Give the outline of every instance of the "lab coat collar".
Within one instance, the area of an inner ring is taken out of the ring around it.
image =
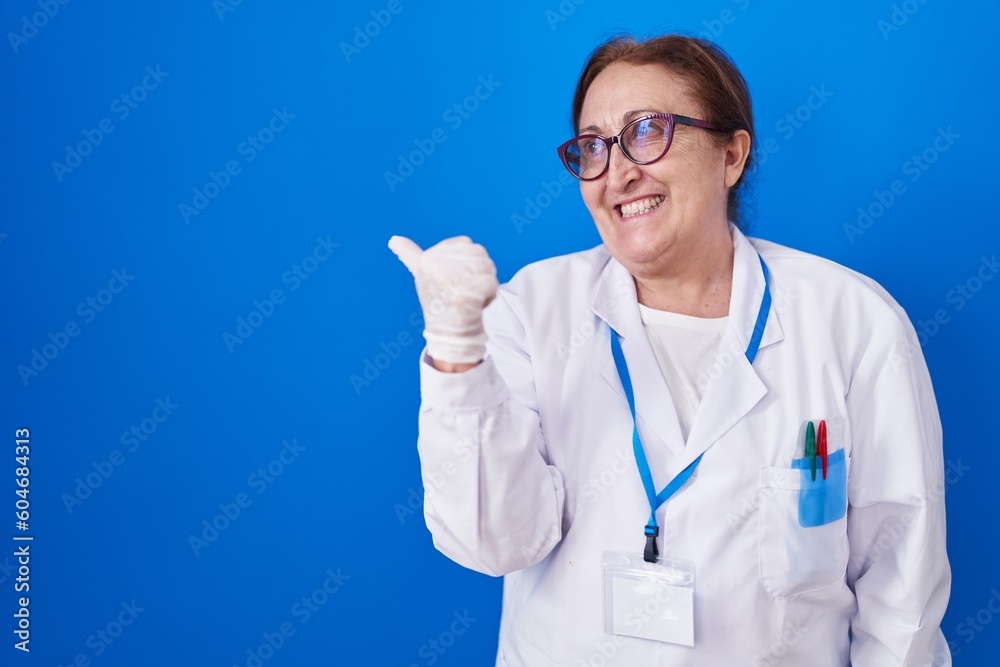
[[[714,364],[709,371],[710,381],[696,415],[686,445],[683,441],[674,404],[642,325],[638,309],[634,279],[625,267],[611,257],[601,274],[592,303],[593,312],[623,336],[622,346],[634,389],[637,416],[646,423],[680,460],[679,466],[685,466],[703,453],[754,407],[768,392],[744,354],[757,318],[765,284],[757,252],[751,243],[735,226],[731,226],[734,248],[733,276],[728,325],[724,332]],[[759,351],[782,340],[784,335],[772,304],[760,345]],[[624,399],[620,380],[608,345],[608,360],[602,375]],[[774,284],[772,276],[771,287],[773,298]]]

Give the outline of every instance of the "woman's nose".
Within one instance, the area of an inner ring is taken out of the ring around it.
[[[630,182],[638,179],[642,174],[641,170],[637,164],[627,158],[622,151],[621,146],[616,143],[612,148],[609,154],[608,179],[608,185],[614,189],[621,190]]]

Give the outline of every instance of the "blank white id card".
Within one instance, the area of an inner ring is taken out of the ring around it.
[[[694,564],[689,561],[659,558],[656,563],[647,563],[641,554],[605,552],[603,562],[605,629],[607,633],[689,646],[694,646],[693,592],[694,588]]]

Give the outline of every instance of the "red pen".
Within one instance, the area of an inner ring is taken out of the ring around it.
[[[828,462],[827,430],[825,420],[819,421],[818,434],[817,454],[821,457],[822,465],[822,476],[824,480],[827,478]]]

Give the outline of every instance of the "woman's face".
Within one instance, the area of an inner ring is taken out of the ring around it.
[[[669,151],[658,161],[648,165],[638,165],[625,158],[618,146],[611,149],[609,170],[597,180],[580,182],[581,192],[604,243],[613,256],[636,276],[656,276],[679,258],[695,258],[719,242],[721,231],[728,237],[727,191],[742,169],[742,158],[737,171],[727,165],[727,150],[714,145],[704,129],[677,125]],[[617,135],[630,120],[651,113],[674,113],[705,120],[705,112],[689,93],[683,80],[664,66],[615,63],[609,66],[596,77],[587,92],[580,116],[580,134],[591,133],[609,137]],[[656,204],[651,210],[637,203]]]

